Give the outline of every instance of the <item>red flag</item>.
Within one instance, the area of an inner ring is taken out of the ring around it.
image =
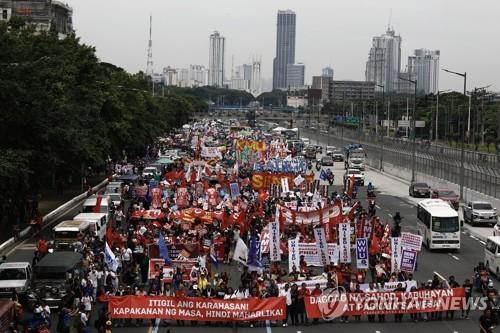
[[[108,243],[109,247],[112,247],[114,240],[114,236],[112,228],[112,225],[111,220],[108,224],[106,231],[106,242]]]
[[[359,206],[359,202],[357,202],[359,201],[355,202],[353,206],[351,208],[347,216],[349,220],[353,220],[358,206]]]
[[[343,213],[343,205],[341,201],[333,205],[330,215],[329,223],[331,227],[331,225],[336,225],[342,223],[344,218]]]
[[[212,173],[210,167],[209,168],[208,164],[205,165],[204,173],[209,177],[213,174]]]
[[[102,197],[100,196],[99,195],[96,199],[96,203],[94,207],[93,208],[93,212],[96,213],[100,213],[101,204],[102,200]]]
[[[371,242],[369,252],[371,254],[375,254],[380,252],[380,242],[378,238],[374,233],[371,240]]]

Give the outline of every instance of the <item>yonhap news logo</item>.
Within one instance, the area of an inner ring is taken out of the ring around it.
[[[317,305],[320,312],[324,321],[330,321],[343,315],[347,311],[348,307],[348,303],[347,294],[346,290],[342,287],[338,287],[334,288],[329,288],[325,289],[319,297],[317,297],[318,304]]]

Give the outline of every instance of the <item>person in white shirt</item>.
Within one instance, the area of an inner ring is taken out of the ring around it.
[[[90,313],[92,309],[92,302],[93,300],[91,296],[87,293],[81,298],[81,303],[83,304],[84,310],[85,312]]]
[[[375,284],[372,282],[371,282],[368,287],[365,291],[365,293],[372,293],[377,292],[377,290]],[[375,320],[375,315],[368,315],[368,321],[370,322],[374,322]]]
[[[239,300],[246,299],[249,297],[249,293],[248,289],[246,289],[242,286],[240,286],[238,290],[237,290],[235,294],[235,298]]]
[[[281,296],[285,297],[286,301],[286,316],[284,320],[283,321],[283,327],[287,327],[288,325],[288,320],[290,312],[290,308],[292,304],[291,294],[290,285],[287,283],[284,288],[285,289],[280,289],[279,296]]]
[[[125,216],[121,208],[120,208],[115,211],[115,226],[117,229],[121,229],[122,225],[122,222]]]

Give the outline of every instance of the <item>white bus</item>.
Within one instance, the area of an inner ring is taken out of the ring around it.
[[[428,199],[420,201],[417,205],[418,232],[423,238],[423,244],[425,244],[429,250],[436,249],[451,249],[456,250],[460,249],[460,225],[457,211],[456,211],[446,202],[440,199]]]

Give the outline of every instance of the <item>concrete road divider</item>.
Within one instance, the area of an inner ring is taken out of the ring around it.
[[[87,192],[84,192],[68,201],[47,214],[43,218],[43,227],[45,227],[56,221],[59,217],[63,215],[72,209],[77,205],[83,203],[87,196]],[[6,250],[9,246],[14,245],[17,239],[14,237],[12,237],[0,245],[0,253]],[[92,192],[96,193],[105,187],[109,183],[108,179],[103,180],[103,181],[92,188]],[[30,231],[31,227],[29,226],[19,232],[19,238],[25,237]]]

